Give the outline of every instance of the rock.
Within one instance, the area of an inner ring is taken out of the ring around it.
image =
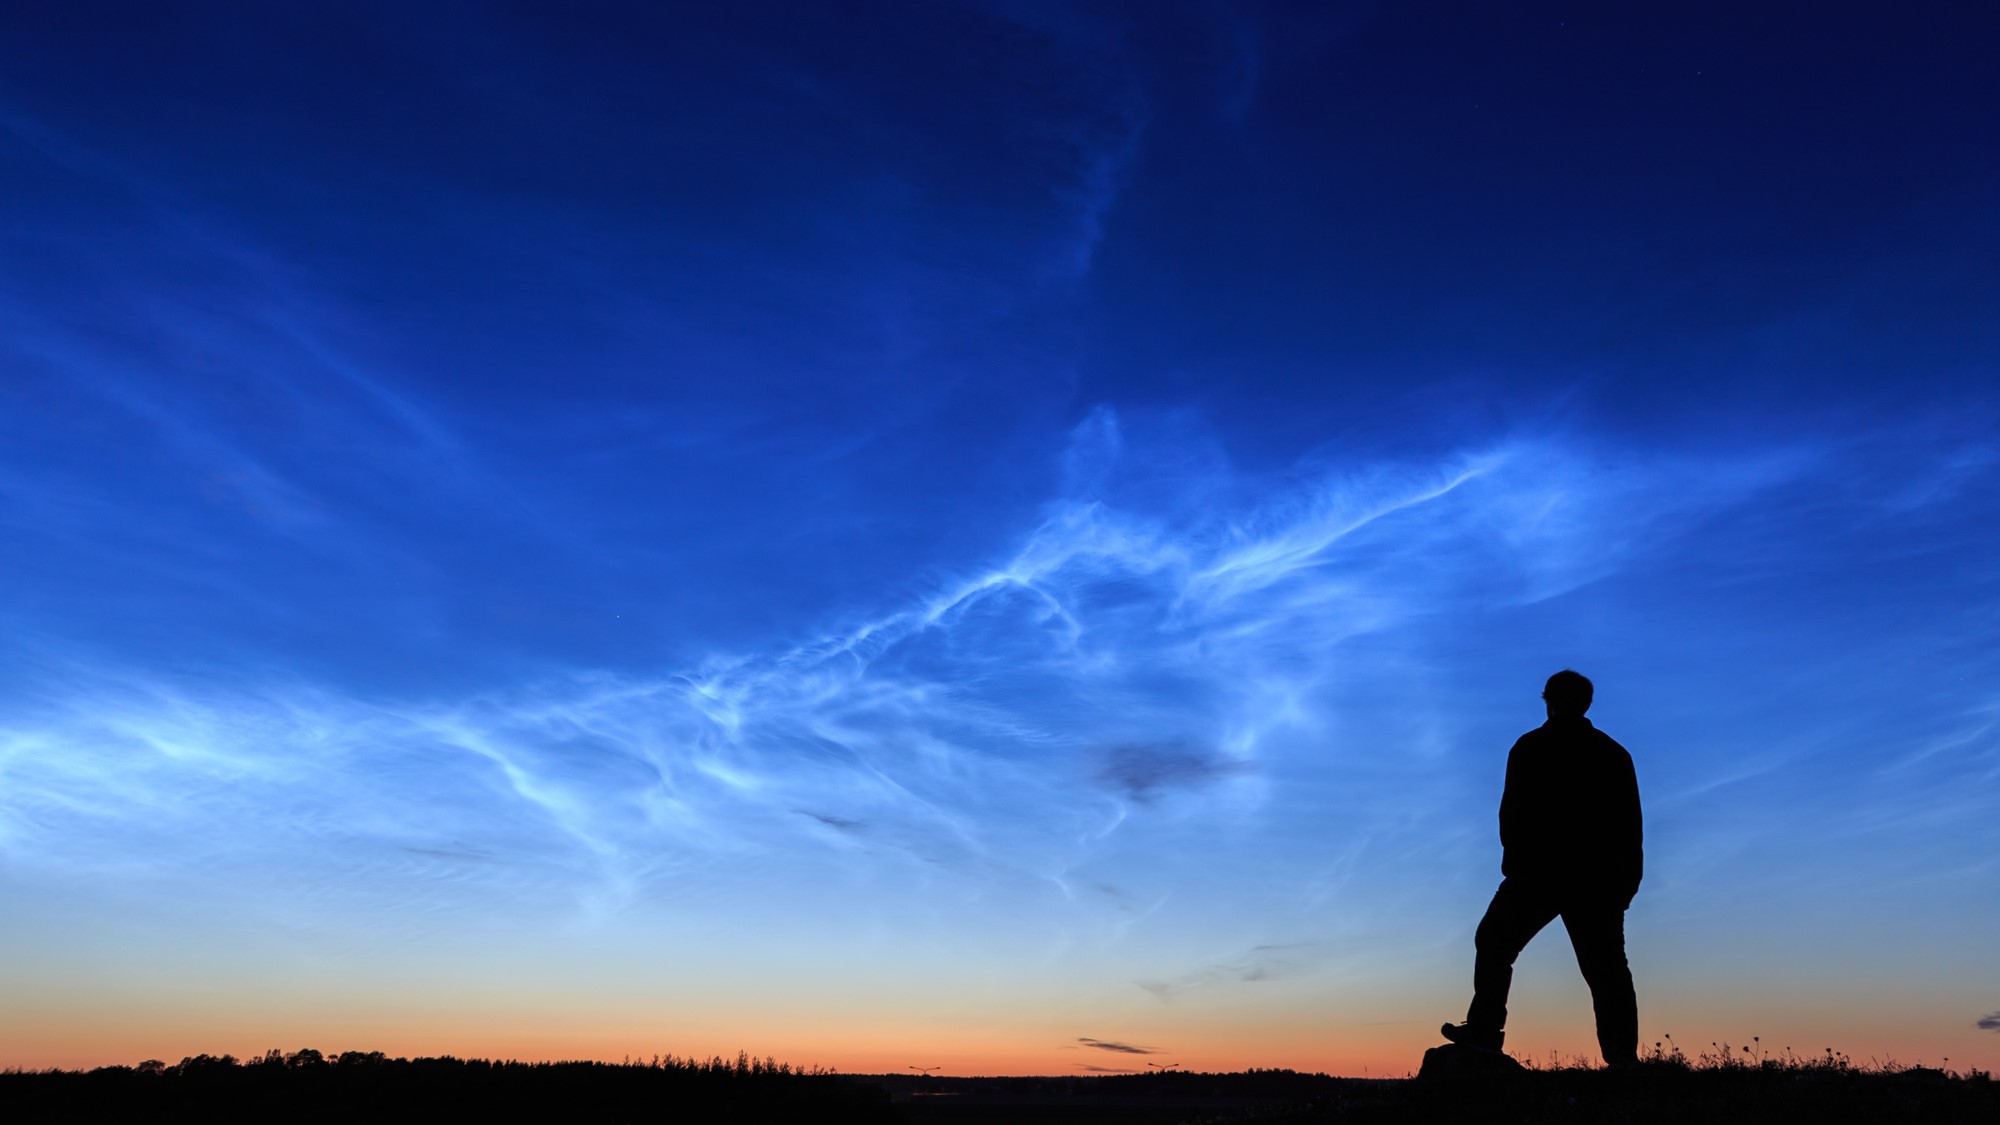
[[[1519,1074],[1525,1070],[1521,1063],[1501,1051],[1453,1043],[1426,1050],[1418,1076],[1418,1080],[1435,1081]]]

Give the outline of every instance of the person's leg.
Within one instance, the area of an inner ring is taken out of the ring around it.
[[[1601,900],[1572,905],[1562,913],[1582,974],[1591,990],[1601,1053],[1607,1065],[1618,1066],[1636,1062],[1638,1041],[1636,995],[1624,947],[1624,909],[1620,902]]]
[[[1558,914],[1556,907],[1547,897],[1511,879],[1502,881],[1477,929],[1475,939],[1474,995],[1465,1022],[1467,1027],[1483,1032],[1499,1033],[1504,1028],[1513,964],[1527,943]]]

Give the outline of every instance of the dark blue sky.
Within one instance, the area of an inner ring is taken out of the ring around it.
[[[1645,781],[1708,811],[1663,823],[1723,869],[1732,825],[1694,795],[1768,776],[1740,809],[1798,829],[1873,797],[1892,807],[1798,883],[1832,892],[1890,885],[1849,857],[1887,854],[1991,892],[2000,424],[1998,16],[1980,4],[184,4],[47,3],[11,8],[0,34],[0,544],[0,695],[13,709],[8,846],[30,876],[115,888],[131,855],[177,855],[158,810],[205,793],[273,856],[408,782],[409,817],[357,831],[378,844],[453,807],[472,825],[522,800],[565,843],[487,842],[479,854],[634,871],[585,914],[617,918],[667,856],[719,837],[662,835],[655,798],[789,856],[783,825],[887,824],[890,781],[928,810],[845,872],[895,883],[893,856],[1023,855],[1034,880],[1121,887],[1128,906],[1240,883],[1249,855],[1283,850],[1311,885],[1333,850],[1373,872],[1456,861],[1484,881],[1487,770],[1555,666],[1608,674]],[[1057,874],[1186,844],[1175,828],[1237,838],[1178,888]],[[1456,919],[1457,898],[1411,905],[1387,875],[1314,900],[1343,915]],[[307,817],[293,789],[206,789],[145,755],[235,767],[330,795]],[[1000,890],[937,923],[944,935],[1002,908],[1064,930],[1064,911]],[[981,805],[982,784],[1032,765],[1081,789]],[[1336,940],[1263,901],[1240,944]],[[265,760],[361,733],[334,781]],[[1130,750],[1185,805],[1165,820],[1152,783],[1130,785]],[[1737,768],[1765,751],[1835,782]],[[1079,921],[1064,940],[1111,957],[1115,942]],[[1208,921],[1164,928],[1196,960]],[[1913,739],[1913,773],[1871,773]],[[119,823],[95,854],[58,844]],[[1641,746],[1705,744],[1669,766]],[[1950,933],[1957,906],[1910,914]],[[975,863],[966,886],[1014,887]],[[391,899],[428,903],[415,875]]]
[[[451,605],[435,639],[621,663],[650,657],[685,627],[780,628],[823,613],[890,555],[911,578],[1006,537],[1047,497],[1056,436],[1095,406],[1198,415],[1234,461],[1272,471],[1316,450],[1420,452],[1557,412],[1624,442],[1757,440],[1924,407],[1991,381],[1994,341],[1990,19],[1955,4],[1886,14],[1812,6],[1393,5],[1387,7],[806,5],[181,8],[55,5],[17,15],[6,51],[11,444],[81,473],[121,476],[188,540],[246,530],[233,592],[342,603],[342,614],[284,642],[353,676],[444,656],[406,637],[386,650],[351,634]],[[180,487],[206,453],[160,434],[159,411],[238,447],[302,490],[229,504]],[[159,592],[18,541],[22,563],[96,602]],[[287,540],[283,520],[337,523],[346,557]],[[266,644],[297,627],[235,606]],[[126,632],[129,602],[95,627]]]

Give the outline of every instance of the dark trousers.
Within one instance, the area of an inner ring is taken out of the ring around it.
[[[1593,1000],[1600,1051],[1608,1065],[1634,1061],[1638,1044],[1636,996],[1624,948],[1624,915],[1626,903],[1622,897],[1507,879],[1502,882],[1477,929],[1475,939],[1474,997],[1466,1021],[1467,1026],[1494,1031],[1503,1030],[1514,961],[1530,940],[1558,915],[1562,918]]]

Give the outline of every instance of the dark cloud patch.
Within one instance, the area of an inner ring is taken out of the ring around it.
[[[1132,1074],[1137,1072],[1133,1069],[1082,1064],[1077,1068],[1087,1072],[1113,1074]]]
[[[1241,957],[1204,966],[1170,980],[1137,981],[1138,986],[1166,1001],[1185,991],[1214,984],[1233,982],[1256,982],[1291,977],[1310,971],[1313,962],[1323,957],[1324,943],[1304,942],[1260,945],[1250,949]]]
[[[411,846],[404,846],[402,850],[409,853],[435,859],[458,862],[479,863],[489,863],[494,861],[491,856],[468,851],[443,848],[431,848]]]
[[[1099,882],[1092,884],[1092,888],[1111,902],[1115,909],[1126,915],[1139,915],[1143,907],[1130,893],[1113,884]]]
[[[862,831],[867,827],[863,822],[802,809],[794,809],[793,812],[805,816],[837,830],[850,833]]]
[[[1147,1055],[1160,1053],[1157,1049],[1085,1037],[1079,1037],[1076,1042],[1086,1047],[1112,1052],[1139,1055]]]
[[[1976,1025],[1979,1029],[2000,1032],[2000,1010],[1977,1020]]]
[[[1211,749],[1168,743],[1164,744],[1129,744],[1112,747],[1104,751],[1097,775],[1098,780],[1142,803],[1148,802],[1165,791],[1176,789],[1192,790],[1202,788],[1249,771],[1249,764]]]

